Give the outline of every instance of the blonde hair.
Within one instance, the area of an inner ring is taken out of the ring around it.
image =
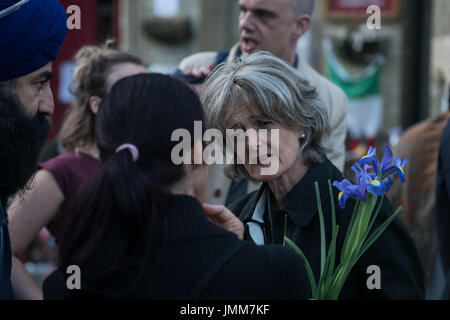
[[[217,128],[226,136],[226,123],[232,113],[235,106],[241,103],[248,107],[253,106],[259,109],[262,115],[276,123],[291,128],[304,128],[306,137],[302,140],[301,151],[304,160],[308,165],[323,161],[329,148],[322,144],[322,137],[329,132],[328,114],[324,104],[318,97],[316,90],[308,81],[302,73],[278,58],[267,52],[258,52],[239,59],[235,62],[225,63],[217,67],[208,78],[204,86],[201,99],[212,128]],[[227,167],[226,172],[229,177],[239,176],[249,178],[244,166],[240,164],[234,164]]]
[[[139,65],[144,65],[141,59],[134,55],[111,48],[113,41],[109,40],[102,46],[85,46],[80,49],[75,56],[76,62],[76,67],[74,71],[74,79],[70,87],[70,91],[74,95],[75,99],[68,111],[63,124],[59,133],[59,139],[65,151],[72,151],[80,147],[84,147],[95,143],[95,115],[92,111],[89,104],[89,97],[94,96],[103,97],[107,91],[107,82],[108,76],[114,66],[121,63],[131,63]]]

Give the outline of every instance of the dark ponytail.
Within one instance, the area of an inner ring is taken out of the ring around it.
[[[168,76],[153,74],[132,76],[119,81],[102,101],[96,120],[96,138],[103,164],[100,170],[82,189],[78,197],[72,221],[68,224],[59,249],[59,266],[63,271],[70,265],[78,265],[82,273],[82,289],[111,297],[124,297],[134,289],[144,274],[149,271],[156,260],[157,254],[152,251],[152,244],[156,233],[163,233],[160,222],[162,216],[170,207],[170,187],[184,176],[184,169],[182,165],[175,165],[171,160],[171,150],[178,142],[171,141],[172,132],[179,128],[183,128],[194,134],[194,121],[204,121],[204,116],[199,99],[193,91],[181,82]],[[116,149],[123,144],[133,144],[139,151],[139,158],[134,162],[131,152],[126,149],[116,153]]]

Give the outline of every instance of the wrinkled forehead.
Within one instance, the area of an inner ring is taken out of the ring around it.
[[[233,126],[238,123],[243,123],[249,121],[253,119],[262,117],[263,116],[260,109],[257,104],[256,100],[252,98],[250,99],[247,97],[246,99],[242,98],[238,98],[234,103],[229,103],[225,108],[225,120],[227,127]]]

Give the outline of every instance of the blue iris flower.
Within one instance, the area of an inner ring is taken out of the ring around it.
[[[405,176],[405,168],[407,164],[407,159],[396,158],[394,162],[394,167],[396,172],[399,176],[401,180],[402,184],[403,183],[406,181]]]
[[[354,163],[356,164],[352,167],[352,169],[355,173],[355,177],[357,185],[357,197],[362,200],[365,201],[367,197],[367,188],[371,181],[375,178],[375,174],[368,171],[372,169],[373,168],[369,165],[365,165],[363,169],[358,163]]]
[[[369,193],[379,196],[383,196],[390,189],[393,184],[392,176],[398,174],[403,184],[405,181],[405,168],[408,160],[399,158],[395,159],[393,164],[393,154],[390,148],[386,145],[385,150],[385,154],[381,163],[376,158],[376,149],[371,147],[366,155],[353,165],[351,169],[354,171],[355,175],[356,184],[352,184],[349,180],[345,179],[341,182],[336,181],[333,185],[341,191],[339,194],[339,206],[345,209],[346,201],[351,197],[365,201]]]
[[[395,159],[393,164],[392,165],[393,158],[393,154],[389,147],[387,145],[385,148],[385,154],[384,158],[382,162],[382,168],[381,173],[382,177],[393,176],[391,175],[398,174],[400,178],[402,183],[406,182],[405,181],[405,171],[404,171],[407,163],[406,159],[397,158]]]
[[[333,187],[334,186],[341,191],[338,196],[339,206],[344,209],[345,209],[346,205],[346,201],[351,197],[358,197],[358,187],[357,185],[353,185],[349,180],[345,179],[341,182],[336,181],[333,183]]]
[[[370,164],[372,165],[375,172],[375,173],[379,173],[380,163],[376,158],[376,148],[370,147],[367,155],[363,156],[357,163],[359,166],[363,167],[368,164]]]
[[[371,181],[367,187],[367,191],[372,194],[379,196],[383,196],[387,191],[389,191],[393,183],[393,180],[389,177],[386,178],[381,181],[377,176],[377,179]]]
[[[390,172],[394,167],[392,166],[393,154],[391,150],[388,146],[385,146],[385,152],[384,157],[382,161],[382,168],[381,172],[382,176],[384,176]]]
[[[365,157],[364,155],[361,160],[363,160],[367,158],[375,158],[376,156],[376,148],[370,147],[369,148],[368,153]]]

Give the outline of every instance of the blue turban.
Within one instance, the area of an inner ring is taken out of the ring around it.
[[[17,10],[6,16],[0,19],[0,81],[9,80],[14,79],[32,73],[50,62],[56,60],[60,48],[65,38],[67,31],[67,17],[64,9],[57,0],[31,0]],[[9,7],[20,1],[18,0],[0,0],[0,11]]]

